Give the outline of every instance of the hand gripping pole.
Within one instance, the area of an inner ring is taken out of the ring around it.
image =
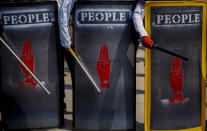
[[[76,61],[81,68],[84,72],[88,78],[94,86],[98,93],[101,93],[101,91],[97,84],[95,82],[91,75],[86,68],[85,66],[84,68],[84,66],[76,55],[72,49],[73,48],[68,48],[67,50],[69,51]]]
[[[21,64],[30,74],[39,84],[49,95],[51,94],[48,90],[38,79],[30,70],[24,63],[23,61],[22,63],[22,61],[16,54],[8,45],[0,36],[0,42],[10,51]]]

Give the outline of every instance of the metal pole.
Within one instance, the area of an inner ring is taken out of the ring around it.
[[[190,63],[191,61],[191,59],[177,54],[168,50],[167,50],[156,45],[152,45],[154,46],[151,48],[157,49],[164,52],[169,54],[180,58]]]
[[[78,58],[72,49],[73,48],[68,48],[68,50],[72,55],[75,59],[76,61],[84,72],[92,83],[97,91],[100,93],[101,93],[101,91],[97,84],[96,84],[94,80],[90,74],[87,70],[85,66],[84,68],[84,66]]]
[[[0,40],[3,45],[4,43],[4,45],[16,58],[24,67],[30,74],[39,84],[49,95],[51,94],[48,90],[38,79],[30,70],[24,63],[23,61],[22,63],[22,61],[16,54],[8,45],[0,36]]]

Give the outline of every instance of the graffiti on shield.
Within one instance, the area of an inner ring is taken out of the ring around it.
[[[99,59],[97,63],[97,64],[96,68],[101,82],[101,88],[109,88],[109,84],[110,72],[110,59],[108,57],[108,48],[106,44],[104,44],[101,48]]]
[[[174,95],[172,99],[168,99],[167,102],[167,103],[183,103],[187,101],[188,99],[189,98],[184,98],[183,95],[183,69],[181,67],[181,62],[180,58],[176,57],[174,57],[172,66],[172,70],[171,70],[169,79],[171,87],[173,90]],[[165,100],[162,100],[165,104],[166,102]]]
[[[24,63],[29,69],[33,74],[35,70],[34,68],[35,64],[34,66],[34,55],[31,51],[31,42],[28,40],[27,39],[24,43],[22,53],[21,59]],[[32,85],[34,87],[38,85],[39,84],[35,82],[35,80],[25,68],[21,65],[22,72],[24,73],[24,83],[20,83],[17,85]]]

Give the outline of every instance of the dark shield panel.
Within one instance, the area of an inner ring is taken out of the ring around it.
[[[75,27],[75,47],[81,59],[100,87],[102,92],[101,94],[97,93],[93,86],[86,77],[77,64],[75,67],[75,83],[74,118],[74,126],[76,129],[93,130],[108,130],[131,129],[135,129],[135,56],[135,45],[133,39],[134,34],[132,19],[132,13],[135,3],[124,2],[124,4],[107,2],[99,3],[95,3],[91,2],[90,5],[87,3],[78,3],[75,9],[74,15],[75,17],[74,21]]]
[[[2,112],[3,116],[3,121],[5,128],[13,129],[32,128],[43,128],[60,126],[63,121],[63,111],[60,105],[64,102],[60,93],[63,88],[63,79],[61,76],[60,63],[59,39],[57,21],[57,6],[56,2],[44,2],[42,3],[9,4],[1,4],[0,7],[1,29],[1,36],[15,52],[19,57],[46,87],[52,94],[48,95],[22,66],[18,62],[12,54],[1,44],[0,48],[1,56],[1,87],[3,98]]]
[[[0,3],[3,3],[6,2],[4,3],[8,2],[12,2],[12,0],[1,0]]]
[[[184,60],[153,49],[151,53],[151,115],[150,126],[152,130],[168,130],[185,129],[189,128],[198,127],[201,125],[201,81],[202,83],[201,74],[201,67],[202,45],[202,28],[203,6],[168,6],[166,7],[151,7],[151,36],[155,44],[181,55],[187,57],[191,59],[190,63]]]

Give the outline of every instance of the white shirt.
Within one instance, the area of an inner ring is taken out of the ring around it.
[[[138,0],[138,4],[137,2],[136,7],[133,14],[133,20],[135,28],[135,29],[139,34],[141,38],[145,36],[149,36],[148,35],[144,27],[143,21],[144,19],[145,13],[144,6],[145,0]]]
[[[61,44],[65,49],[70,48],[71,44],[71,38],[69,34],[68,28],[68,24],[70,16],[70,13],[72,10],[75,0],[57,0],[58,4],[58,15],[59,13],[58,18],[59,27],[60,35]]]

